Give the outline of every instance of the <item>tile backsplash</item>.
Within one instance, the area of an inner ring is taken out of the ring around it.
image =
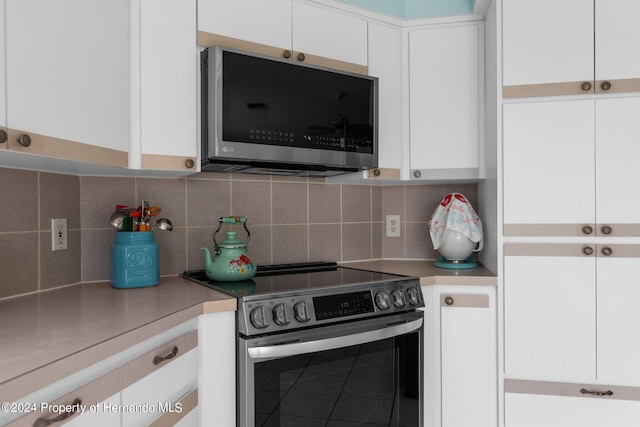
[[[75,176],[0,168],[0,210],[3,220],[0,224],[0,298],[80,282],[109,280],[110,250],[115,231],[108,222],[116,204],[139,205],[142,199],[162,208],[160,216],[169,218],[174,223],[174,231],[154,233],[160,249],[160,275],[176,275],[187,269],[201,269],[205,265],[201,246],[213,247],[212,237],[220,216],[235,215],[248,217],[247,225],[251,233],[249,252],[258,264],[327,260],[346,261],[386,258],[435,259],[427,224],[430,215],[446,193],[457,191],[466,195],[477,210],[477,188],[476,184],[375,186],[326,183],[323,179],[252,175],[198,174],[183,179],[137,178]],[[68,250],[51,252],[51,218],[68,218]],[[384,219],[389,213],[401,216],[401,238],[384,238]],[[244,239],[244,229],[238,228],[239,237]]]

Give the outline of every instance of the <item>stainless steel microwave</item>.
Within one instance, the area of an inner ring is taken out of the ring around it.
[[[378,80],[374,77],[346,72],[214,46],[203,51],[201,55],[202,81],[202,171],[251,173],[310,176],[331,176],[378,167]]]

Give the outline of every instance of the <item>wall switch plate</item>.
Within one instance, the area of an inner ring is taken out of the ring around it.
[[[52,251],[66,250],[68,248],[67,227],[67,221],[66,217],[61,219],[51,219],[52,245]]]
[[[401,237],[400,226],[400,215],[386,215],[386,237]]]

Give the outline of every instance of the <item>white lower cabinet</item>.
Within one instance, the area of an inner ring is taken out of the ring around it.
[[[195,426],[208,424],[200,424],[198,401],[198,374],[199,362],[198,333],[195,318],[132,346],[117,354],[18,400],[20,412],[27,414],[17,419],[6,419],[7,413],[0,413],[0,425],[9,427],[56,426],[60,425],[101,427],[134,426]],[[23,404],[36,405],[27,407]]]
[[[71,419],[69,422],[65,423],[65,427],[83,427],[87,426],[96,427],[112,427],[120,424],[120,414],[117,412],[93,411],[89,410],[83,414]],[[117,407],[121,404],[120,397],[120,393],[117,393],[97,404],[95,408]]]
[[[198,327],[199,333],[198,341],[200,354],[199,381],[200,421],[200,426],[211,426],[232,427],[236,425],[236,340],[235,311],[200,315]]]
[[[425,373],[424,377],[425,401],[425,427],[465,427],[469,426],[482,427],[496,426],[497,421],[497,389],[495,380],[497,373],[497,357],[495,298],[495,291],[494,287],[474,286],[433,286],[422,288],[425,299]]]
[[[122,408],[129,409],[122,412],[122,427],[147,426],[150,422],[164,417],[169,418],[175,416],[186,415],[195,405],[186,406],[187,401],[191,403],[194,395],[196,407],[197,405],[198,364],[197,332],[194,331],[137,359],[121,368],[123,387],[121,395]],[[141,378],[128,386],[124,386],[136,378]]]
[[[636,278],[640,262],[640,245],[622,244],[511,244],[505,245],[504,277],[505,283],[505,312],[505,375],[509,378],[568,382],[579,381],[628,386],[640,386],[640,344],[634,339],[640,319],[637,303],[640,296]]]
[[[578,384],[546,383],[507,381],[505,385],[505,427],[569,427],[573,426],[588,427],[614,426],[619,427],[636,427],[640,418],[640,389],[624,387],[607,387]],[[603,396],[595,396],[589,392],[603,393]]]

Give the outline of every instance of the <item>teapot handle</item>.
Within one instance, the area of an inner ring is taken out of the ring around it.
[[[227,216],[225,217],[220,217],[219,219],[219,223],[234,224],[239,224],[237,223],[246,224],[247,219],[243,216]]]
[[[215,236],[220,230],[223,224],[242,224],[247,234],[247,237],[244,243],[248,243],[250,239],[250,233],[246,225],[247,219],[243,216],[227,216],[225,217],[220,217],[218,221],[219,223],[217,230],[214,232],[213,237],[214,247],[216,255],[220,255],[221,251],[219,246],[216,240]]]

